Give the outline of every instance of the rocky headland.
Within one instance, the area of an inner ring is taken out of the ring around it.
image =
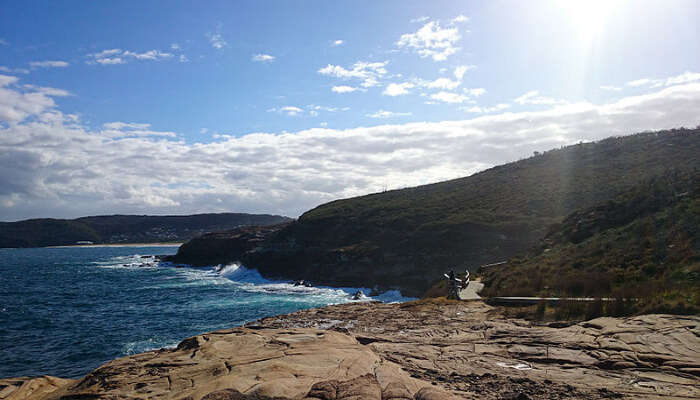
[[[700,128],[643,133],[570,146],[535,154],[530,158],[495,167],[464,178],[329,202],[306,212],[295,221],[272,228],[247,228],[205,235],[183,246],[171,260],[178,263],[197,265],[240,262],[247,267],[256,269],[266,278],[302,279],[325,285],[376,288],[380,291],[397,289],[407,296],[421,296],[450,269],[474,271],[478,266],[507,260],[536,247],[546,252],[552,244],[542,242],[554,238],[572,239],[560,245],[568,246],[592,237],[597,246],[568,259],[553,259],[553,255],[564,254],[564,248],[549,253],[553,270],[564,264],[576,264],[574,276],[581,276],[581,266],[600,264],[606,271],[615,269],[611,275],[612,281],[658,281],[661,285],[681,280],[670,277],[677,271],[668,271],[667,265],[678,266],[679,273],[695,277],[694,263],[697,245],[695,226],[689,218],[698,214],[694,196],[700,162]],[[561,288],[572,292],[558,295],[594,295],[564,282],[550,282],[563,274],[548,272],[526,292],[541,292],[545,286]],[[639,251],[621,252],[599,264],[616,242],[599,236],[613,233],[634,242],[625,245],[640,247]],[[684,221],[674,224],[666,223],[665,235],[651,235],[643,224],[650,217],[662,221]],[[504,281],[498,295],[512,295],[513,285]],[[645,267],[648,260],[639,260],[643,254],[651,254],[650,261],[661,268]],[[632,277],[625,275],[629,266],[633,266]],[[605,218],[588,218],[591,212]]]
[[[589,399],[617,398],[688,399],[700,397],[700,318],[665,315],[648,315],[626,318],[600,318],[584,322],[540,324],[506,317],[502,312],[479,301],[462,302],[433,299],[400,304],[360,303],[332,306],[262,319],[242,327],[207,333],[186,339],[175,348],[148,352],[111,361],[78,380],[45,377],[0,379],[0,399],[238,399],[481,399],[549,399],[566,398]]]

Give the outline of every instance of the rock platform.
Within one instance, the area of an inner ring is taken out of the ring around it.
[[[700,317],[649,315],[627,318],[601,318],[579,323],[556,323],[545,325],[504,317],[499,310],[479,301],[463,302],[436,299],[397,304],[359,303],[332,306],[262,319],[240,328],[211,332],[186,339],[175,349],[164,349],[112,360],[79,380],[67,380],[51,377],[0,379],[0,399],[171,399],[194,400],[236,399],[423,399],[556,399],[560,398],[601,399],[610,398],[691,399],[700,398]]]

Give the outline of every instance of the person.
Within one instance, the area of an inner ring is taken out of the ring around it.
[[[461,284],[462,289],[466,289],[468,287],[470,278],[470,273],[467,269],[466,271],[466,274],[464,279],[462,282],[462,286]]]
[[[448,279],[448,294],[447,298],[450,299],[459,299],[458,282],[460,282],[460,280],[456,278],[454,271],[455,270],[450,270],[449,274],[445,275]]]

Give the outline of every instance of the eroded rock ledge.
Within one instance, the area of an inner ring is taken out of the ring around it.
[[[663,315],[649,315],[623,319],[603,318],[563,327],[538,326],[526,321],[504,318],[497,310],[479,302],[450,302],[433,300],[398,304],[363,303],[333,306],[263,319],[241,328],[212,332],[186,339],[175,349],[158,350],[111,361],[79,380],[66,380],[50,377],[0,379],[0,399],[258,399],[426,399],[477,398],[481,399],[632,398],[700,398],[700,318]]]

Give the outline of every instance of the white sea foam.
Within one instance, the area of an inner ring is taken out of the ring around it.
[[[120,269],[147,268],[155,268],[159,266],[158,260],[153,256],[143,256],[139,254],[133,254],[135,255],[117,256],[105,261],[97,261],[92,263],[99,267],[104,268]]]
[[[313,286],[309,287],[301,285],[295,285],[291,282],[270,280],[262,277],[256,269],[249,269],[239,264],[231,264],[229,265],[217,267],[218,274],[240,285],[241,289],[251,292],[259,292],[272,294],[287,295],[307,296],[318,299],[323,298],[330,304],[343,303],[353,301],[366,301],[399,302],[409,301],[415,299],[402,296],[400,292],[396,290],[388,291],[378,296],[373,297],[365,296],[372,290],[367,288],[356,288],[346,287],[336,288],[324,286]],[[353,300],[353,295],[361,290],[366,295],[358,300]]]
[[[125,343],[122,347],[122,354],[126,355],[130,355],[137,354],[153,350],[164,348],[174,348],[177,346],[178,342],[170,340],[166,340],[158,338],[151,338],[144,340]]]
[[[230,285],[238,289],[251,293],[257,293],[281,296],[292,296],[296,302],[323,302],[327,304],[336,304],[348,302],[377,301],[392,303],[413,300],[414,298],[405,297],[397,290],[388,291],[377,296],[369,297],[371,289],[346,287],[336,288],[325,286],[313,286],[295,285],[291,281],[273,280],[263,278],[257,270],[247,268],[239,264],[235,263],[213,267],[189,267],[172,268],[175,272],[172,276],[163,277],[164,283],[154,286],[144,287],[151,289],[198,287],[210,285]],[[94,262],[99,268],[132,269],[167,267],[174,267],[169,263],[161,262],[155,257],[150,256],[144,257],[138,254],[124,256],[117,256],[105,261]],[[361,290],[365,296],[357,300],[353,300],[353,295]]]

